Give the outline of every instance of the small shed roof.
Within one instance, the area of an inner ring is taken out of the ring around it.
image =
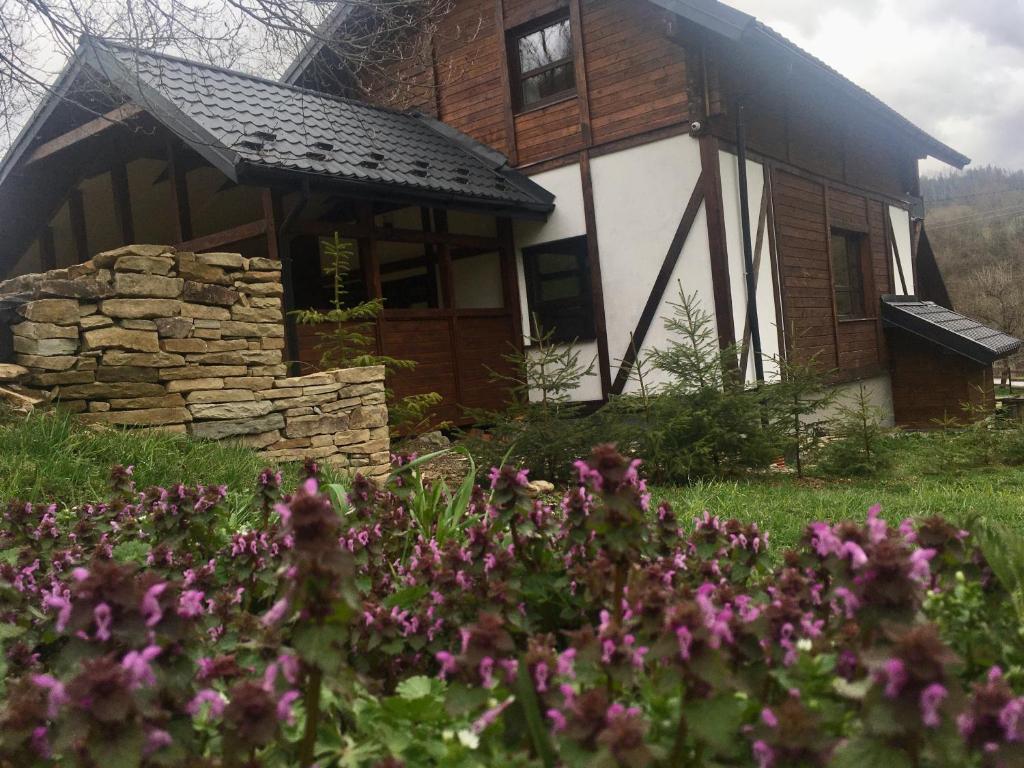
[[[487,207],[513,213],[545,215],[553,209],[553,195],[511,168],[503,155],[420,113],[395,111],[229,70],[94,39],[84,39],[69,71],[84,66],[96,72],[177,135],[234,181],[253,173],[301,174],[381,193],[403,193],[441,202]],[[0,166],[0,185],[32,143],[38,122],[33,118]],[[36,118],[49,114],[41,109]]]
[[[935,344],[949,351],[986,365],[1015,353],[1022,347],[1022,341],[1018,339],[930,301],[923,301],[914,296],[885,295],[881,298],[882,319],[887,326],[899,328]]]

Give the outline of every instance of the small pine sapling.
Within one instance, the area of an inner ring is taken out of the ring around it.
[[[861,382],[851,402],[842,403],[839,408],[839,416],[833,428],[833,437],[822,449],[818,465],[825,474],[844,477],[859,476],[872,476],[890,467],[893,459],[888,430],[881,425],[883,411],[872,403],[870,389]]]
[[[780,374],[780,381],[765,389],[773,415],[773,422],[787,449],[787,454],[793,457],[797,477],[803,477],[805,457],[818,447],[822,434],[828,430],[829,419],[822,414],[836,399],[836,390],[827,384],[828,373],[823,371],[813,356],[810,360],[800,360],[790,356],[780,356],[773,359]]]

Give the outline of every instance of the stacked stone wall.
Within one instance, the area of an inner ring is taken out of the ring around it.
[[[236,439],[281,462],[314,458],[380,478],[388,471],[389,450],[383,369],[379,367],[330,371],[289,378],[284,360],[285,337],[280,262],[264,258],[246,258],[234,253],[193,254],[162,246],[134,245],[99,254],[89,262],[64,269],[18,277],[0,284],[0,325],[5,326],[0,345],[25,372],[20,383],[92,423],[162,429],[212,439]]]

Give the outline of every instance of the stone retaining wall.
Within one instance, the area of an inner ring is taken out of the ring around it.
[[[163,429],[211,439],[235,438],[282,462],[310,458],[359,469],[377,480],[388,471],[389,449],[382,367],[331,371],[290,378],[282,357],[285,344],[279,261],[227,253],[192,254],[161,246],[135,245],[100,254],[91,261],[65,269],[18,277],[0,284],[0,351],[26,370],[21,383],[79,414],[87,422]]]

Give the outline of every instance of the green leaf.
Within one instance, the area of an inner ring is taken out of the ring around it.
[[[732,695],[723,695],[713,699],[690,702],[684,709],[688,727],[693,736],[713,748],[717,753],[734,754],[738,743],[736,737],[741,725],[746,703]]]
[[[6,623],[0,623],[0,642],[18,637],[26,631],[25,628],[14,624]]]
[[[426,697],[435,693],[434,686],[435,681],[425,676],[415,676],[402,681],[396,688],[396,692],[402,699],[409,700],[414,700]]]
[[[866,737],[857,737],[850,740],[836,752],[830,764],[831,768],[864,768],[868,766],[876,766],[888,768],[912,768],[912,762],[905,753],[893,749],[884,743],[880,741]]]
[[[402,588],[389,595],[383,602],[383,607],[388,608],[398,607],[404,610],[410,609],[430,592],[430,584],[422,584],[414,586]]]
[[[543,722],[537,697],[529,671],[529,666],[524,655],[519,661],[518,671],[514,687],[518,701],[525,717],[527,728],[534,751],[546,768],[552,768],[555,764],[555,752],[549,738],[549,733]]]

